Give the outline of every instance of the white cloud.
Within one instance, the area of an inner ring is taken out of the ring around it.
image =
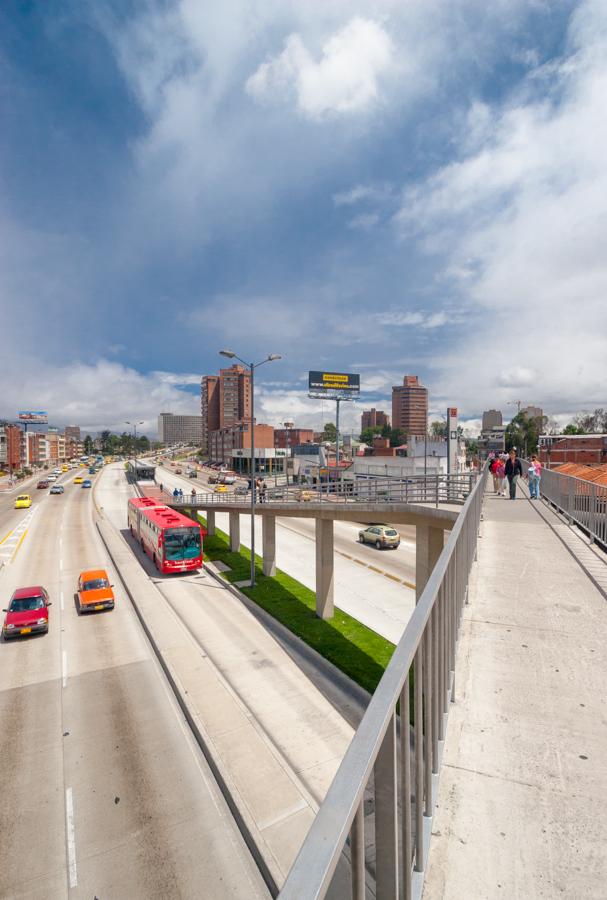
[[[389,326],[417,326],[423,329],[432,329],[441,327],[446,324],[449,320],[447,313],[443,311],[427,314],[419,312],[396,312],[378,313],[374,317],[379,324]]]
[[[348,191],[333,194],[333,200],[336,207],[345,205],[349,206],[359,203],[360,201],[375,197],[376,193],[375,189],[366,185],[356,185]]]
[[[570,26],[568,55],[552,66],[551,88],[538,99],[534,83],[489,113],[485,108],[473,110],[472,118],[477,124],[472,150],[469,133],[461,135],[462,156],[405,193],[398,223],[409,239],[416,238],[438,261],[443,254],[450,284],[441,283],[472,312],[468,332],[443,355],[435,388],[444,399],[459,397],[458,404],[471,411],[504,403],[516,396],[554,411],[574,410],[581,404],[604,405],[607,395],[607,353],[604,346],[607,329],[607,257],[605,253],[605,198],[607,194],[607,118],[604,111],[607,92],[607,6],[591,2],[580,4]]]
[[[351,219],[348,223],[348,228],[352,229],[356,229],[364,231],[371,231],[378,223],[380,218],[378,213],[368,213],[364,214],[361,214]]]
[[[144,374],[116,362],[102,359],[94,363],[78,363],[62,366],[52,366],[33,358],[22,358],[9,367],[3,376],[3,389],[0,416],[13,420],[17,409],[41,408],[48,411],[51,424],[79,424],[84,430],[97,431],[106,428],[118,431],[129,430],[125,422],[134,418],[145,421],[140,431],[154,437],[157,431],[157,416],[161,411],[196,415],[200,414],[200,397],[178,389],[178,385],[200,383],[200,375],[155,372]]]
[[[246,82],[246,91],[257,100],[274,99],[283,100],[294,93],[299,111],[308,118],[317,119],[329,114],[359,112],[367,109],[380,100],[380,80],[393,64],[394,48],[390,37],[382,26],[371,20],[355,16],[347,25],[336,32],[323,44],[319,60],[316,61],[299,34],[290,34],[281,54],[262,64]]]

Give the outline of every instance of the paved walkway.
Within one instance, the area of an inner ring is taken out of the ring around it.
[[[487,494],[477,565],[473,567],[469,605],[465,609],[456,673],[456,702],[451,709],[423,900],[492,900],[496,898],[606,898],[607,892],[607,719],[605,709],[607,679],[606,628],[607,605],[604,597],[548,524],[553,514],[542,508],[543,517],[525,497],[514,502]]]

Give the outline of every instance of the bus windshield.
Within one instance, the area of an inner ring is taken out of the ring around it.
[[[165,544],[165,559],[170,560],[191,559],[201,555],[201,543],[200,530],[197,528],[185,528],[173,528],[165,530],[164,546]]]

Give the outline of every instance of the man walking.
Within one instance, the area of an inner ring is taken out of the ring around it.
[[[510,497],[511,501],[516,499],[516,487],[518,479],[523,474],[521,461],[517,456],[515,448],[514,448],[509,451],[508,461],[506,461],[505,470],[505,474],[509,484]]]

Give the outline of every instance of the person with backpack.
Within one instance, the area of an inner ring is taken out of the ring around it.
[[[512,448],[509,452],[509,456],[505,465],[505,474],[509,484],[509,492],[511,501],[516,499],[516,487],[518,479],[523,474],[521,461],[517,456],[516,449]]]
[[[540,499],[541,464],[536,454],[532,454],[531,461],[527,474],[529,487],[530,499]]]

